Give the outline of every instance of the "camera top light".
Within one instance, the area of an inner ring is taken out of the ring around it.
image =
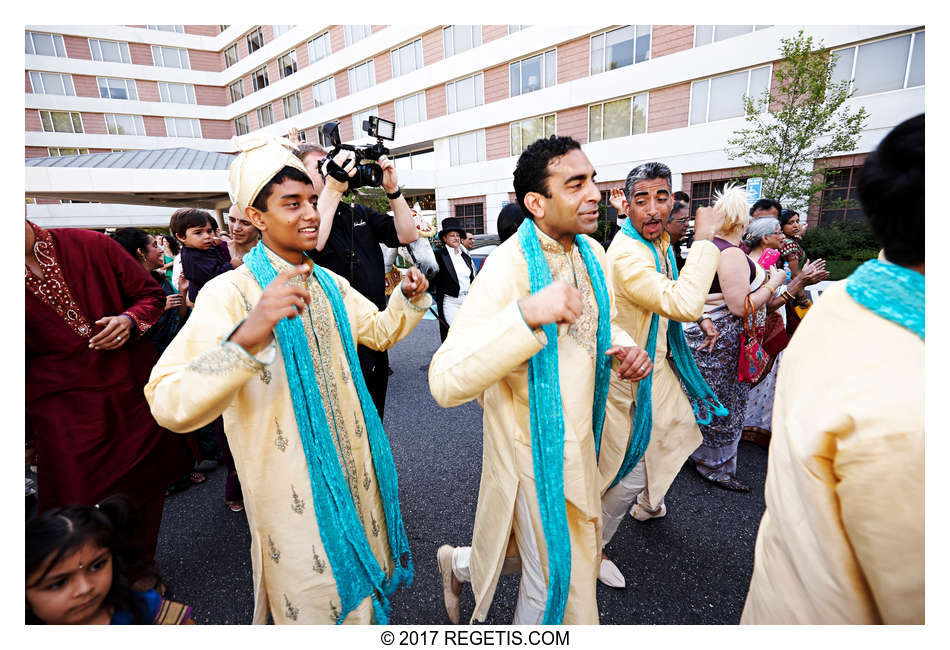
[[[394,140],[395,132],[395,123],[391,121],[375,116],[369,116],[369,127],[366,131],[373,137],[388,140]]]

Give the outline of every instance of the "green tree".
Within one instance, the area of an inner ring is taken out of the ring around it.
[[[837,56],[826,49],[821,41],[815,43],[800,30],[795,37],[782,39],[780,51],[782,61],[773,66],[775,92],[768,91],[757,97],[744,97],[747,127],[734,132],[726,150],[731,159],[740,159],[753,168],[750,176],[762,176],[762,195],[805,211],[817,193],[828,187],[822,168],[816,169],[813,161],[854,150],[858,137],[869,116],[863,106],[856,111],[842,107],[851,94],[848,80],[834,82],[832,78]]]
[[[352,201],[363,206],[384,214],[390,210],[390,203],[382,187],[371,187],[367,186],[358,188],[349,192],[344,198],[347,202]]]

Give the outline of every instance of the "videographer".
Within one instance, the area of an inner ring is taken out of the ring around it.
[[[342,196],[351,189],[348,184],[327,173],[327,168],[334,164],[352,178],[356,172],[355,153],[343,149],[330,162],[324,148],[305,144],[298,147],[297,154],[307,168],[317,194],[320,219],[316,248],[306,252],[313,261],[347,279],[354,288],[370,300],[381,310],[386,309],[384,266],[380,243],[393,248],[417,241],[419,234],[411,218],[410,208],[398,189],[398,179],[393,162],[384,155],[377,162],[382,170],[382,187],[389,199],[394,216],[389,216],[355,203],[343,201]],[[389,372],[388,353],[358,346],[358,353],[367,386],[381,419],[383,415]]]

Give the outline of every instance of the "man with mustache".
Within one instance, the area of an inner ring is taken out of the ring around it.
[[[696,214],[695,239],[680,275],[670,253],[670,236],[664,230],[673,204],[670,169],[662,163],[648,162],[633,169],[626,178],[622,211],[628,218],[608,250],[605,273],[615,295],[617,310],[616,323],[633,337],[637,344],[647,350],[655,366],[652,375],[636,384],[611,379],[604,430],[599,459],[602,496],[603,546],[608,543],[632,503],[631,515],[639,521],[666,516],[664,496],[686,459],[702,440],[691,403],[697,404],[702,415],[719,403],[699,374],[678,323],[701,319],[705,298],[717,268],[720,253],[712,240],[723,216],[709,208],[700,208]],[[626,581],[616,565],[603,553],[599,579],[608,586],[623,588]],[[710,351],[718,335],[709,318],[701,321]],[[685,376],[689,394],[685,393],[677,376]],[[672,349],[672,363],[666,354]]]

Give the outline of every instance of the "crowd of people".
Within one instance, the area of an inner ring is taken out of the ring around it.
[[[667,516],[666,494],[685,462],[718,487],[747,492],[737,472],[739,441],[744,436],[769,446],[766,501],[742,623],[923,623],[924,119],[922,115],[897,126],[868,158],[857,191],[882,252],[811,304],[805,289],[828,278],[823,260],[809,260],[801,244],[800,215],[767,198],[748,206],[744,189],[728,186],[696,214],[690,238],[690,196],[673,190],[671,169],[660,161],[636,165],[608,199],[622,217],[606,249],[588,236],[598,227],[600,194],[591,161],[573,138],[550,136],[525,147],[512,176],[517,202],[504,206],[496,222],[501,243],[479,269],[468,254],[475,240],[458,218],[442,220],[433,278],[412,266],[387,298],[381,246],[413,245],[419,237],[391,160],[378,160],[392,216],[344,200],[355,172],[353,155],[256,135],[239,137],[229,176],[229,236],[201,209],[175,211],[164,238],[129,227],[112,234],[43,228],[26,221],[27,445],[36,449],[38,512],[26,524],[26,622],[54,624],[190,624],[191,608],[167,599],[154,555],[164,498],[170,488],[205,481],[197,463],[214,457],[229,468],[224,501],[249,519],[255,623],[388,623],[394,590],[411,583],[415,568],[399,501],[398,477],[382,420],[390,372],[387,350],[406,337],[435,304],[442,342],[428,366],[429,390],[442,408],[478,399],[484,411],[482,476],[470,546],[441,545],[436,556],[447,618],[458,624],[460,592],[470,582],[476,602],[471,622],[485,619],[501,574],[521,573],[515,624],[598,624],[596,582],[623,589],[628,580],[604,550],[627,513],[637,522]]]

